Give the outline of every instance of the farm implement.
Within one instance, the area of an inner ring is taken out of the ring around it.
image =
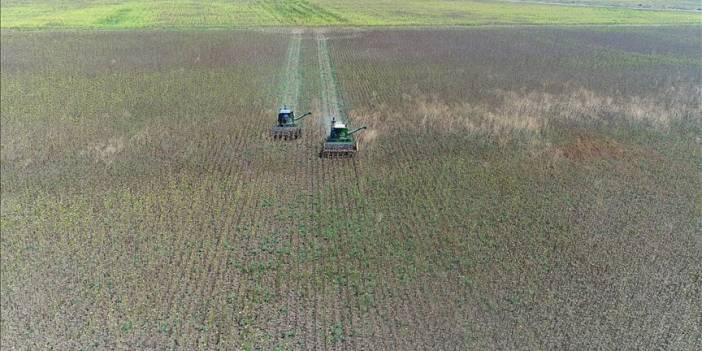
[[[337,121],[333,118],[331,124],[330,134],[323,143],[320,153],[320,157],[329,158],[348,158],[353,157],[358,149],[358,145],[353,136],[354,133],[367,128],[366,126],[359,127],[351,131],[349,131],[345,123]]]
[[[287,140],[296,139],[301,136],[301,128],[296,122],[311,114],[311,112],[308,112],[298,117],[295,117],[293,110],[286,107],[284,107],[279,111],[277,120],[278,124],[271,129],[271,136],[275,139],[282,139]]]

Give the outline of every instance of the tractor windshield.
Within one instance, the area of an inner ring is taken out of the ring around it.
[[[279,122],[283,123],[287,123],[291,118],[291,114],[289,113],[280,113],[278,117]]]

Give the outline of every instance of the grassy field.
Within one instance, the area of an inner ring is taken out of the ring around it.
[[[702,11],[702,4],[696,0],[677,0],[673,1],[663,0],[508,0],[512,2],[537,3],[541,3],[558,4],[566,6],[582,6],[605,7],[614,7],[661,10],[659,9],[694,11]]]
[[[47,28],[121,29],[134,28],[220,28],[266,26],[386,26],[431,25],[546,24],[702,24],[702,13],[666,11],[642,11],[633,9],[624,2],[596,1],[584,2],[595,7],[602,3],[614,8],[554,6],[550,4],[528,3],[518,3],[506,1],[440,1],[356,0],[352,1],[330,0],[298,0],[276,1],[259,0],[195,2],[182,0],[170,1],[80,1],[8,0],[2,2],[0,16],[0,27],[30,29]],[[680,1],[669,4],[687,8],[689,1]]]
[[[568,349],[700,349],[702,176],[702,56],[698,27],[424,29],[420,30],[317,29],[266,31],[233,31],[1,32],[0,103],[1,308],[0,340],[4,349],[365,350]],[[325,160],[317,157],[329,112],[370,129],[360,134],[360,152],[354,160]],[[276,107],[285,103],[314,115],[304,122],[304,138],[282,143],[268,138]]]

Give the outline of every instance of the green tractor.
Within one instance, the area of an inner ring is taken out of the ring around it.
[[[357,143],[354,138],[353,134],[368,127],[363,126],[350,131],[348,129],[344,123],[337,121],[333,118],[331,124],[330,134],[324,142],[320,153],[320,157],[329,158],[346,158],[353,157],[358,149]]]
[[[312,113],[308,112],[298,117],[295,117],[293,110],[286,107],[284,107],[278,111],[278,124],[271,129],[271,136],[275,139],[283,139],[287,140],[300,138],[301,134],[301,127],[296,124],[296,122]]]

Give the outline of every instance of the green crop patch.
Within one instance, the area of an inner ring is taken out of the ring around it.
[[[335,25],[343,24],[347,22],[344,18],[317,5],[313,4],[308,1],[264,1],[262,4],[263,9],[278,23],[282,25]]]
[[[568,24],[572,25],[593,24],[702,24],[702,13],[682,7],[663,10],[645,10],[624,4],[613,4],[603,7],[590,2],[577,7],[539,2],[481,1],[425,1],[415,0],[399,2],[362,0],[344,1],[339,0],[223,1],[194,2],[185,0],[146,2],[130,0],[117,2],[109,1],[89,1],[57,2],[44,0],[18,1],[9,0],[0,4],[0,27],[30,29],[45,28],[103,28],[107,29],[132,28],[222,28],[262,26],[414,26],[449,25],[454,26],[504,24]]]

